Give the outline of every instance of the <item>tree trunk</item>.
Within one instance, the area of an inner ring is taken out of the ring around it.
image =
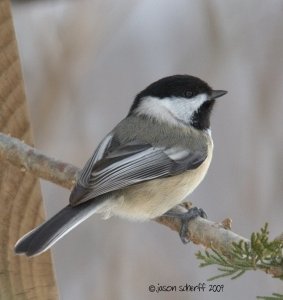
[[[39,181],[31,175],[11,165],[6,161],[0,161],[0,220],[1,224],[0,229],[0,300],[10,299],[58,299],[50,252],[31,259],[25,257],[15,256],[13,251],[14,245],[18,238],[30,230],[37,224],[43,221],[44,217]],[[27,110],[20,64],[16,43],[11,14],[9,0],[0,0],[0,131],[23,140],[28,144],[32,144],[32,135]]]

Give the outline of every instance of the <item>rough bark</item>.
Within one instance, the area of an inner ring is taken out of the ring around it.
[[[58,299],[50,252],[30,260],[25,257],[15,256],[13,250],[14,245],[18,238],[44,220],[44,214],[42,204],[41,193],[38,178],[31,173],[23,172],[18,168],[12,165],[7,160],[1,160],[0,163],[0,241],[1,248],[0,255],[0,299]],[[0,131],[9,134],[23,140],[28,144],[32,144],[32,135],[27,110],[20,65],[10,8],[10,4],[8,0],[0,0]]]

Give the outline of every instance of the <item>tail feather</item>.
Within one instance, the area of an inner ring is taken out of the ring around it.
[[[44,223],[39,226],[26,234],[20,239],[18,241],[15,246],[15,254],[24,254],[28,256],[32,256],[37,255],[49,249],[53,245],[60,239],[69,232],[75,227],[88,218],[97,211],[98,206],[102,202],[98,198],[91,200],[74,207],[69,205],[64,208],[51,218]]]

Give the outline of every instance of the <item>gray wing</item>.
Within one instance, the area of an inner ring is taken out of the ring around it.
[[[83,186],[87,186],[88,185],[89,175],[92,171],[93,165],[94,167],[96,163],[101,160],[111,145],[113,141],[113,136],[112,132],[111,132],[103,139],[96,149],[93,154],[87,162],[84,167],[80,172],[78,180],[78,183]]]
[[[77,184],[73,190],[70,197],[70,203],[74,206],[87,201],[101,195],[130,186],[135,184],[154,179],[176,175],[188,170],[196,168],[207,158],[207,151],[194,151],[181,147],[172,147],[168,148],[162,147],[153,147],[153,145],[134,142],[118,147],[112,151],[108,151],[112,136],[107,143],[104,144],[104,153],[98,160],[95,154],[87,163],[82,172]]]

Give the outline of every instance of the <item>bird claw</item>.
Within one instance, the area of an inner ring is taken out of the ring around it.
[[[180,238],[184,245],[191,241],[190,240],[187,236],[188,236],[188,222],[197,217],[201,217],[207,219],[207,215],[203,209],[195,207],[192,208],[188,209],[188,211],[184,213],[169,211],[168,212],[164,214],[164,216],[171,217],[175,217],[180,219],[181,223],[181,227],[179,233]]]

